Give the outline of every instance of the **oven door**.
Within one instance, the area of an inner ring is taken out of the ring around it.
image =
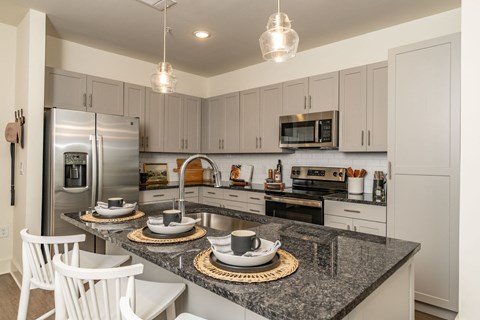
[[[294,198],[265,195],[266,205],[266,215],[280,218],[311,223],[320,225],[324,225],[323,202],[320,200],[314,200]]]

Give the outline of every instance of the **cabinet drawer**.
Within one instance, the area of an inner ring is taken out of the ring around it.
[[[202,203],[208,205],[218,207],[223,207],[223,200],[214,198],[204,198]]]
[[[324,225],[328,227],[331,227],[339,229],[347,230],[351,230],[352,228],[352,219],[350,218],[341,217],[333,215],[325,214],[324,217]]]
[[[347,202],[335,201],[326,200],[324,203],[325,207],[325,214],[329,214],[357,219],[361,219],[380,222],[386,223],[386,207],[362,204],[352,203]]]
[[[202,196],[205,197],[212,198],[223,199],[224,191],[224,189],[219,188],[215,188],[205,187],[202,190]]]
[[[223,207],[229,209],[241,211],[247,211],[247,204],[243,202],[240,202],[228,200],[223,200]]]
[[[263,205],[252,204],[248,203],[247,206],[247,212],[248,212],[261,215],[265,215],[265,206]]]
[[[241,202],[247,202],[247,192],[243,191],[235,190],[224,190],[224,197],[222,197],[226,200],[229,200]]]
[[[264,193],[254,192],[247,192],[247,203],[252,204],[260,205],[265,206],[265,204]]]
[[[377,222],[363,220],[353,219],[353,230],[359,232],[376,235],[381,236],[386,236],[386,224]]]
[[[185,188],[185,198],[194,197],[198,197],[199,194],[198,187],[187,187],[189,188]],[[178,188],[177,191],[178,193]]]
[[[175,198],[178,198],[178,189],[174,189],[152,190],[141,191],[139,194],[139,203],[158,202],[169,201]]]

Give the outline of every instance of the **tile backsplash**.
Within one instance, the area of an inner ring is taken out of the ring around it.
[[[279,158],[283,165],[283,178],[286,185],[291,185],[290,172],[292,166],[297,165],[304,165],[334,167],[351,167],[354,169],[359,169],[364,168],[367,172],[364,184],[365,192],[370,194],[373,186],[373,171],[387,171],[387,153],[345,153],[337,151],[317,150],[298,150],[294,153],[290,154],[249,154],[209,155],[218,165],[221,171],[222,176],[222,180],[228,180],[230,169],[232,164],[248,164],[254,166],[252,183],[263,183],[268,174],[268,169],[275,169]],[[140,168],[142,168],[144,163],[168,163],[168,169],[169,181],[178,181],[178,174],[172,170],[176,167],[176,158],[186,158],[190,155],[182,154],[160,153],[140,153]],[[208,167],[207,162],[202,165]]]

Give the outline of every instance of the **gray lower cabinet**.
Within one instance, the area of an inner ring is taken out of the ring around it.
[[[388,236],[421,243],[421,249],[415,259],[415,299],[428,304],[458,312],[459,224],[460,170],[460,33],[389,50],[388,157],[390,170],[388,176],[388,217],[387,224]]]
[[[137,117],[139,118],[139,150],[144,152],[145,148],[145,98],[146,92],[145,87],[133,84],[125,83],[124,86],[124,116]]]
[[[282,111],[282,84],[268,86],[244,91],[240,92],[240,152],[280,152],[284,151],[279,147],[279,117]]]
[[[200,152],[201,132],[201,100],[200,98],[174,93],[165,95],[165,113],[164,152],[195,153]]]
[[[145,134],[144,151],[153,152],[164,152],[164,120],[165,114],[164,95],[159,93],[154,92],[151,88],[146,88],[145,122],[144,130]]]
[[[45,107],[51,107],[99,113],[117,115],[124,115],[123,104],[123,82],[58,69],[46,67],[45,76]]]
[[[213,153],[235,153],[239,152],[239,117],[240,113],[239,109],[239,92],[208,98],[205,107],[203,111],[204,127],[204,152]]]
[[[340,71],[340,137],[339,150],[345,152],[362,152],[366,151],[379,152],[387,152],[387,131],[388,83],[388,65],[386,61],[369,65],[352,68]]]

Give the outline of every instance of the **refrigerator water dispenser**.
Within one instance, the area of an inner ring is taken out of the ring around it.
[[[65,152],[64,155],[64,166],[65,170],[64,173],[64,184],[65,188],[71,188],[86,187],[87,185],[86,172],[87,174],[87,153],[83,153]]]

